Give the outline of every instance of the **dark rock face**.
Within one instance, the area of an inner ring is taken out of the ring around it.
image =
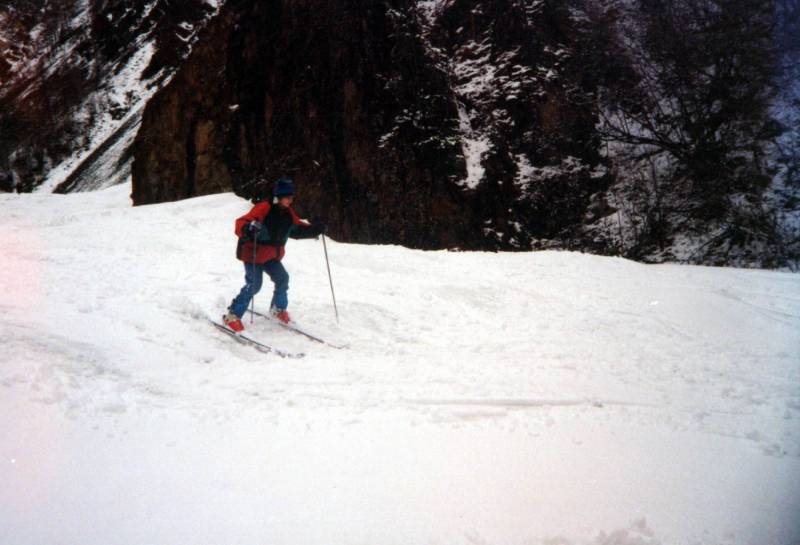
[[[132,0],[9,0],[0,5],[0,191],[88,191],[133,179],[133,198],[138,205],[231,190],[244,197],[265,197],[277,176],[292,175],[300,190],[297,206],[307,217],[327,217],[333,234],[342,240],[406,244],[418,248],[519,249],[556,247],[614,254],[647,261],[676,260],[701,263],[796,267],[800,210],[797,41],[798,2],[727,1],[469,0]]]
[[[601,189],[608,183],[597,152],[599,142],[596,133],[592,82],[585,79],[574,27],[566,3],[501,0],[490,2],[454,0],[431,14],[427,36],[443,57],[453,81],[453,90],[460,107],[467,143],[470,139],[487,142],[487,150],[480,160],[486,176],[467,176],[474,179],[476,204],[480,207],[485,232],[500,248],[527,248],[551,241],[560,246],[572,243],[582,221],[590,193]]]
[[[306,216],[327,216],[334,235],[348,241],[396,243],[425,248],[529,248],[536,237],[567,239],[571,227],[582,218],[592,188],[600,183],[591,109],[581,101],[586,90],[570,57],[570,18],[545,3],[535,11],[514,0],[487,2],[454,1],[426,10],[409,0],[375,2],[364,0],[242,0],[228,3],[205,30],[189,58],[172,80],[148,104],[134,149],[133,199],[139,205],[234,189],[245,198],[267,194],[275,177],[292,175],[299,189],[298,207]]]

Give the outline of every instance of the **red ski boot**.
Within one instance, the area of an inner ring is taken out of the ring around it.
[[[289,324],[291,320],[288,312],[284,308],[283,310],[273,309],[273,316],[285,324]]]
[[[229,312],[223,317],[223,321],[226,326],[232,330],[237,333],[244,331],[244,327],[242,323],[240,318],[231,312]]]

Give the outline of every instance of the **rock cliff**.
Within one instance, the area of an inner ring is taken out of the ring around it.
[[[570,49],[570,18],[555,6],[510,0],[481,3],[463,0],[454,2],[274,0],[229,2],[206,30],[176,77],[149,102],[135,146],[133,198],[138,205],[232,189],[244,197],[261,197],[279,175],[292,175],[301,191],[298,206],[307,214],[328,217],[334,235],[349,241],[399,243],[419,248],[528,248],[533,237],[566,238],[584,213],[590,192],[603,185],[603,171],[597,154],[592,110],[586,106],[586,89]]]

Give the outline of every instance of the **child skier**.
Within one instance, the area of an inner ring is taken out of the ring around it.
[[[289,236],[296,239],[318,237],[325,229],[325,224],[318,221],[311,223],[300,218],[291,207],[294,197],[294,186],[292,180],[287,178],[279,178],[273,189],[273,203],[263,202],[258,203],[246,214],[235,221],[235,232],[239,239],[237,247],[237,258],[244,262],[245,274],[245,284],[238,295],[233,300],[222,320],[231,329],[237,332],[245,330],[241,319],[255,294],[261,289],[263,273],[267,273],[274,284],[274,290],[269,310],[273,316],[285,323],[290,323],[290,318],[287,310],[288,304],[288,287],[289,275],[281,263],[285,251],[284,247]]]

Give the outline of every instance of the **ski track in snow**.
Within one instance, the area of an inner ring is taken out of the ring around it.
[[[0,543],[38,543],[79,537],[83,542],[166,543],[525,543],[619,545],[703,543],[796,545],[800,530],[788,514],[800,512],[800,279],[790,273],[668,265],[648,266],[620,259],[561,252],[504,254],[415,251],[393,246],[363,246],[328,242],[342,324],[335,323],[321,245],[319,241],[289,241],[285,263],[291,275],[290,310],[300,325],[330,341],[350,344],[348,350],[332,350],[261,319],[244,321],[251,336],[285,350],[307,353],[302,360],[283,360],[237,344],[209,326],[204,317],[220,315],[241,286],[242,270],[234,256],[233,220],[250,207],[230,193],[132,209],[126,184],[97,192],[68,195],[0,195],[0,430],[0,522]],[[97,470],[97,491],[82,497],[85,506],[99,505],[129,485],[131,509],[110,512],[130,517],[89,530],[77,522],[55,522],[45,529],[29,523],[39,518],[79,516],[81,507],[65,508],[58,496],[81,493],[80,479],[91,479]],[[199,494],[197,512],[180,511],[180,493]],[[175,486],[157,494],[147,485],[160,479]],[[219,526],[198,524],[204,515],[222,517]],[[255,305],[265,311],[269,289],[258,294]],[[119,483],[127,470],[142,480]],[[42,493],[44,475],[58,484]],[[277,491],[277,503],[258,483]]]

